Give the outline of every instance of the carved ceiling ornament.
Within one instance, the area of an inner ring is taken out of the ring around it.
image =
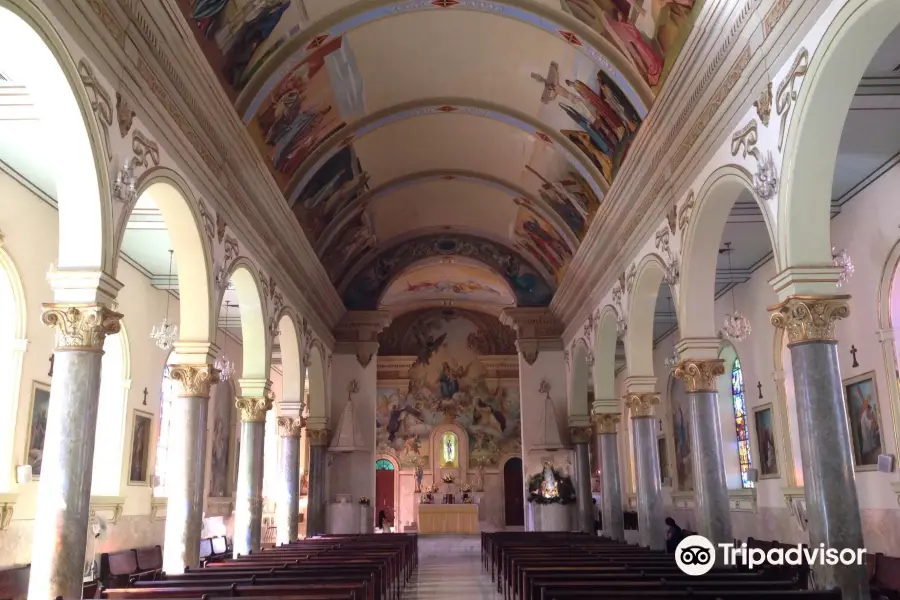
[[[112,125],[113,119],[113,113],[110,95],[95,78],[92,67],[83,57],[78,62],[77,67],[79,75],[87,93],[93,113],[97,119],[102,132],[108,161],[113,157],[109,137],[109,129]]]
[[[684,359],[673,369],[673,376],[677,379],[684,381],[686,393],[717,392],[717,378],[725,373],[724,359],[702,360]]]
[[[190,397],[209,398],[211,386],[219,382],[219,371],[213,365],[205,364],[198,365],[182,364],[175,364],[168,367],[171,380],[179,382],[179,390],[176,396],[184,398]]]
[[[304,419],[284,416],[277,417],[276,423],[279,437],[286,438],[299,438],[306,423]]]
[[[666,215],[667,224],[669,229],[670,234],[674,235],[676,233],[677,221],[677,202],[673,201]]]
[[[655,240],[655,247],[662,253],[665,270],[664,280],[668,285],[673,286],[678,284],[680,277],[680,270],[679,259],[672,249],[670,242],[670,231],[668,227],[664,226],[656,233]]]
[[[754,175],[754,190],[759,198],[764,201],[768,201],[776,194],[778,186],[778,178],[777,167],[773,155],[771,151],[767,151],[764,157],[758,162],[757,169]]]
[[[125,95],[121,94],[120,92],[116,92],[116,117],[121,138],[125,138],[131,129],[136,114],[131,108],[130,103]]]
[[[224,255],[223,261],[218,266],[215,270],[216,287],[222,292],[228,288],[230,281],[230,274],[232,265],[239,255],[239,243],[235,238],[226,234],[223,239]]]
[[[241,413],[241,421],[244,423],[264,423],[266,419],[266,413],[273,408],[274,398],[270,393],[264,396],[260,397],[240,397],[236,399],[235,406]]]
[[[636,263],[632,263],[626,277],[626,290],[630,299],[636,278],[637,272],[637,268],[635,264]]]
[[[215,225],[216,223],[216,238],[219,243],[222,243],[226,233],[227,229],[227,223],[225,218],[223,214],[219,211],[217,211]]]
[[[206,205],[203,199],[199,197],[198,202],[198,208],[203,225],[204,230],[212,246],[215,234],[215,229],[214,222]]]
[[[631,418],[642,418],[653,417],[655,412],[655,408],[660,402],[659,394],[655,393],[629,393],[625,395],[625,406],[629,409]]]
[[[737,156],[741,151],[741,158],[745,158],[750,154],[759,164],[760,158],[760,154],[759,150],[756,146],[758,139],[758,131],[756,119],[751,119],[749,123],[741,129],[734,133],[731,139],[731,152],[732,156]]]
[[[134,155],[133,162],[133,166],[148,168],[151,166],[160,166],[160,152],[158,144],[147,137],[139,130],[135,129],[132,135],[132,151]]]
[[[55,349],[60,350],[80,350],[102,352],[105,336],[120,333],[122,314],[111,310],[102,304],[43,304],[42,322],[55,330]]]
[[[695,195],[693,190],[690,189],[685,200],[678,209],[678,227],[680,231],[682,253],[684,248],[684,237],[690,221],[695,203]]]
[[[773,312],[770,318],[771,322],[775,327],[784,329],[787,334],[789,344],[812,341],[827,342],[835,342],[834,328],[837,320],[846,318],[850,315],[849,303],[850,295],[816,297],[810,296],[791,296],[783,302],[768,309]]]
[[[792,104],[797,100],[799,88],[795,88],[797,79],[805,77],[808,71],[809,59],[809,53],[806,48],[801,47],[798,52],[791,67],[790,71],[783,81],[779,84],[776,94],[776,114],[781,117],[779,137],[778,150],[782,150],[787,128],[787,121]]]
[[[598,413],[593,415],[592,420],[598,435],[609,434],[617,434],[617,426],[621,419],[620,414],[604,413]]]
[[[757,116],[764,127],[768,126],[772,109],[773,95],[772,90],[773,84],[770,80],[760,94],[757,100],[753,102],[753,106],[756,108]]]

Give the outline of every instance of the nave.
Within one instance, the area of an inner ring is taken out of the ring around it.
[[[479,558],[481,542],[478,536],[448,536],[419,537],[419,561],[418,568],[411,578],[403,595],[403,600],[440,600],[462,598],[473,600],[494,600],[503,597],[496,591],[496,583],[492,584],[489,573],[485,571]]]

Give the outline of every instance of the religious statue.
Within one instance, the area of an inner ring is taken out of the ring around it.
[[[541,486],[541,495],[545,498],[553,498],[558,497],[559,493],[558,488],[558,483],[554,475],[551,461],[544,461]]]
[[[423,469],[421,465],[416,465],[415,470],[415,492],[420,494],[421,490],[421,486],[424,473]]]

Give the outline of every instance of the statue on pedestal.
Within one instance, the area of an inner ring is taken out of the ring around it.
[[[552,463],[544,460],[543,465],[542,479],[541,486],[541,496],[547,499],[559,497],[558,485],[552,467]]]
[[[424,472],[421,464],[417,464],[415,468],[415,492],[418,493],[422,492],[421,486],[423,478]]]

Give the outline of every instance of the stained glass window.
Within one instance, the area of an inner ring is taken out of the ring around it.
[[[458,467],[458,439],[456,434],[451,432],[445,432],[441,438],[441,467]]]
[[[752,465],[749,433],[747,427],[746,407],[744,393],[744,385],[742,371],[739,359],[735,358],[731,374],[732,380],[732,395],[738,446],[739,459],[741,472],[742,487],[747,488],[755,487],[754,483],[749,480],[749,470]]]
[[[393,464],[389,460],[385,459],[378,459],[376,462],[376,470],[394,470]]]

